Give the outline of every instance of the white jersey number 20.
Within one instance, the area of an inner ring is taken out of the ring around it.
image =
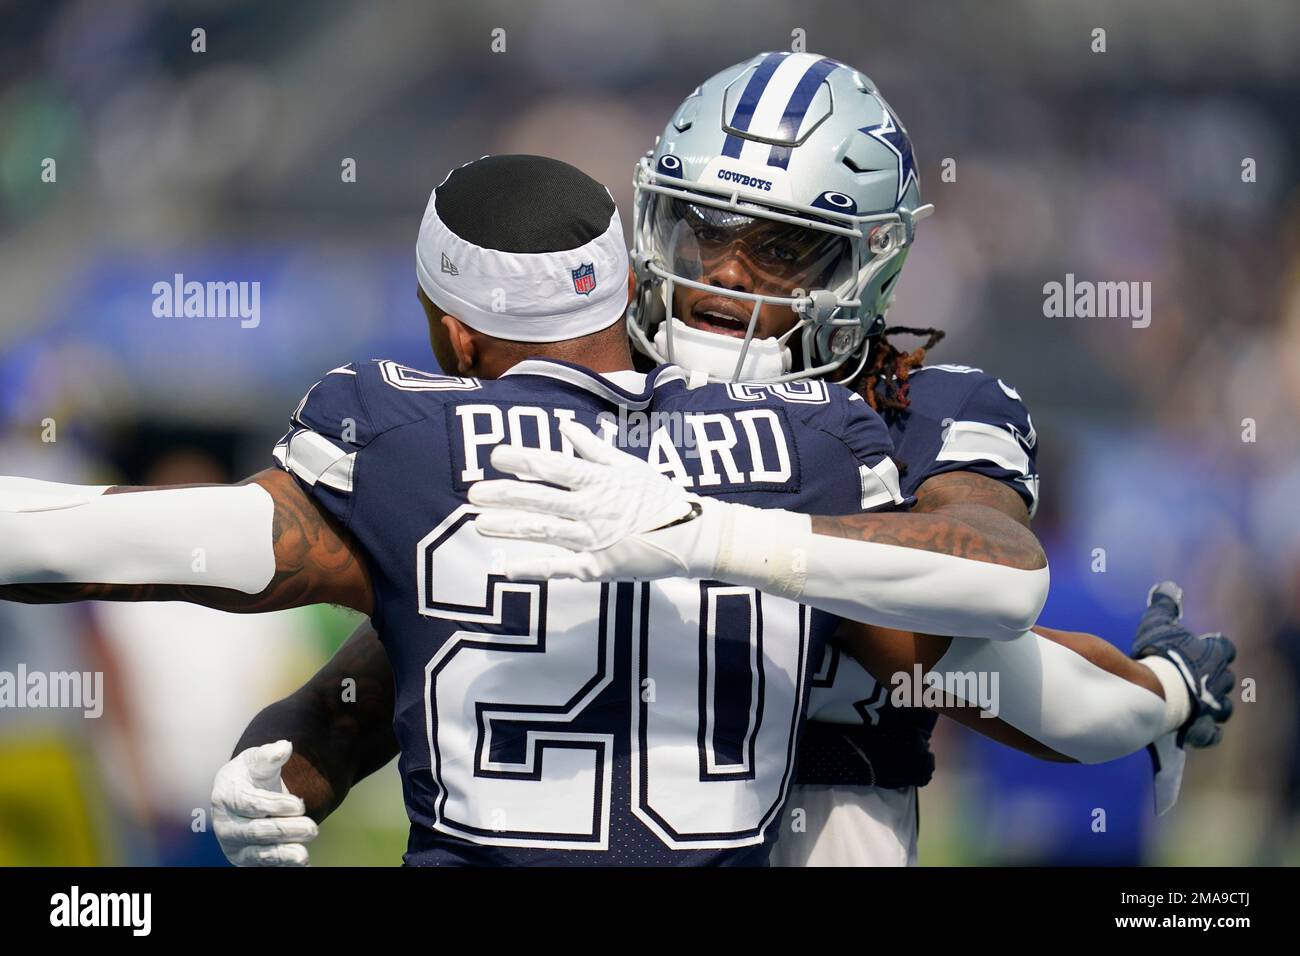
[[[473,527],[474,509],[463,505],[420,542],[418,563],[420,614],[477,626],[454,633],[428,662],[425,674],[426,719],[432,770],[437,789],[434,828],[477,843],[502,846],[599,850],[608,848],[616,751],[631,754],[631,812],[673,849],[725,848],[761,843],[763,830],[784,801],[791,773],[794,741],[807,671],[809,612],[798,604],[743,588],[680,579],[634,585],[631,683],[617,718],[595,721],[601,730],[580,729],[579,718],[615,678],[615,586],[571,581],[511,582],[492,571],[519,542],[482,537]],[[523,747],[494,748],[494,734],[518,734],[525,725]]]

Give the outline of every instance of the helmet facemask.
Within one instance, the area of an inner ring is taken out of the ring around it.
[[[638,273],[638,291],[629,314],[629,331],[638,348],[657,361],[679,364],[717,380],[778,382],[823,375],[848,382],[861,370],[889,299],[884,291],[903,264],[914,218],[908,211],[861,216],[791,203],[742,199],[739,192],[713,189],[657,174],[644,159],[637,168],[633,255]],[[759,337],[763,306],[789,307],[796,319],[787,330]],[[708,293],[695,307],[712,304],[708,315],[680,316],[673,309],[675,292],[682,287]],[[734,259],[747,278],[748,291],[729,288],[717,279],[719,268]],[[706,328],[693,327],[686,319],[706,322]]]

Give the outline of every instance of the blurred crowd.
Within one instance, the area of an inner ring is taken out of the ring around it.
[[[947,330],[931,361],[979,366],[1018,388],[1035,416],[1043,501],[1035,526],[1052,559],[1053,591],[1044,622],[1099,633],[1126,648],[1151,583],[1169,577],[1184,585],[1192,624],[1232,635],[1249,692],[1218,751],[1191,757],[1182,804],[1159,822],[1152,817],[1145,756],[1094,769],[1042,765],[945,726],[935,740],[940,772],[922,794],[922,863],[1073,862],[1273,863],[1300,860],[1300,183],[1299,9],[1294,2],[936,3],[543,0],[526,8],[510,3],[20,2],[0,5],[0,473],[98,483],[230,480],[263,468],[297,398],[329,368],[372,356],[431,366],[411,265],[414,236],[429,191],[453,165],[496,152],[544,153],[574,163],[608,185],[631,224],[631,171],[677,103],[709,74],[760,51],[802,44],[866,71],[909,128],[926,201],[936,204],[903,271],[890,324]],[[108,694],[103,718],[0,710],[0,862],[212,862],[220,857],[202,822],[210,780],[254,712],[310,675],[352,624],[330,608],[242,619],[176,605],[31,608],[0,604],[0,667],[104,670]],[[318,862],[394,862],[405,836],[395,769],[388,767],[322,830]],[[1044,315],[1044,285],[1067,278],[1151,283],[1151,323]],[[260,321],[157,317],[153,285],[186,279],[260,282]],[[1111,807],[1106,835],[1090,830],[1087,808]]]

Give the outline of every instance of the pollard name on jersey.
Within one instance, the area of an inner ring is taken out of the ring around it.
[[[947,472],[968,471],[1000,481],[1019,493],[1032,516],[1038,502],[1037,437],[1030,416],[1019,394],[1001,380],[965,365],[934,365],[913,371],[909,379],[909,409],[885,414],[902,476],[902,492],[911,497],[928,478]],[[829,645],[814,680],[809,713],[811,722],[802,747],[797,782],[824,785],[872,785],[892,787],[925,784],[934,767],[927,740],[937,717],[929,711],[893,708],[889,700],[890,688],[879,685],[856,661]]]
[[[557,427],[567,417],[600,432],[698,492],[756,505],[835,515],[901,502],[886,425],[863,401],[842,388],[815,383],[765,387],[708,385],[692,390],[676,367],[601,376],[565,363],[531,360],[494,381],[430,374],[388,362],[358,363],[333,370],[305,396],[275,457],[360,544],[367,557],[376,595],[375,621],[396,675],[395,721],[411,833],[406,860],[413,864],[739,864],[764,862],[789,787],[811,676],[836,619],[783,599],[714,581],[671,580],[651,583],[511,582],[494,572],[510,549],[538,546],[478,536],[465,492],[474,481],[501,476],[490,464],[490,447],[503,441],[570,452]],[[644,413],[651,428],[620,428]]]

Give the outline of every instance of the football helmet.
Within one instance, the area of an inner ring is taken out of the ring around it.
[[[656,361],[677,364],[715,380],[780,382],[823,375],[849,382],[864,366],[873,340],[881,333],[895,283],[915,234],[915,223],[934,209],[921,204],[912,147],[901,122],[866,76],[843,63],[811,53],[764,53],[718,73],[695,90],[674,113],[654,148],[636,164],[632,259],[638,283],[628,313],[629,334],[638,349]],[[693,326],[674,313],[674,293],[684,287],[735,301],[706,315],[719,332]],[[788,306],[795,314],[792,326],[778,335],[756,336],[763,305]],[[731,284],[710,276],[720,263],[743,257],[748,281]]]

